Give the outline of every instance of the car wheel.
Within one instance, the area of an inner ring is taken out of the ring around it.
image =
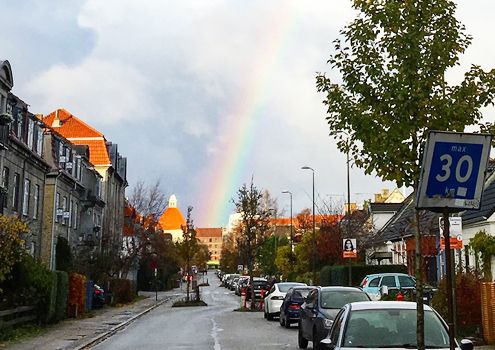
[[[270,321],[274,319],[274,316],[272,314],[268,313],[267,314],[267,319]]]
[[[301,326],[299,326],[298,335],[298,345],[300,349],[306,349],[308,345],[308,340],[303,337],[302,334],[301,330]]]
[[[314,327],[313,332],[313,350],[319,350],[321,349],[320,345],[320,341],[318,335],[316,327],[315,329]]]
[[[291,328],[291,324],[289,318],[287,318],[284,320],[284,324],[285,328],[289,329]]]
[[[285,324],[284,320],[282,316],[280,316],[279,319],[280,326],[285,326]]]

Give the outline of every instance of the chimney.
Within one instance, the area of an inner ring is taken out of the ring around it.
[[[59,118],[59,111],[58,108],[55,112],[55,117],[53,121],[51,126],[54,128],[57,128],[61,126],[61,122]]]

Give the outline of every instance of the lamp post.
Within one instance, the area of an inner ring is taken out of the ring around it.
[[[290,239],[291,247],[291,251],[292,253],[294,249],[294,245],[293,228],[293,223],[292,200],[292,192],[287,190],[286,191],[282,191],[282,193],[285,193],[290,195]]]
[[[350,165],[349,150],[350,152],[349,137],[346,142],[346,146],[347,168],[347,221],[347,237],[350,238],[351,236],[351,213],[350,192]],[[349,282],[349,286],[352,286],[352,268],[351,259],[349,259],[349,277],[348,275]]]
[[[314,172],[315,172],[313,168],[306,166],[304,166],[300,169],[307,170],[311,170],[312,172],[312,197],[313,207],[312,211],[313,219],[313,223],[312,244],[312,248],[313,252],[312,253],[313,257],[312,261],[313,269],[313,283],[316,283],[316,246],[315,225],[315,189],[314,176]]]

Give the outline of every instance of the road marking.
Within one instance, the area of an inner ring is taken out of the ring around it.
[[[212,318],[211,320],[213,324],[213,329],[212,327],[211,335],[214,341],[214,350],[221,350],[221,346],[218,337],[218,332],[224,330],[219,328],[218,327],[216,321]]]

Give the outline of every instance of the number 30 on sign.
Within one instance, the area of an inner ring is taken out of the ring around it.
[[[484,182],[486,166],[490,149],[491,135],[483,134],[457,133],[449,132],[430,131],[426,146],[422,164],[420,182],[417,195],[417,208],[436,210],[440,208],[469,209],[479,209]]]

